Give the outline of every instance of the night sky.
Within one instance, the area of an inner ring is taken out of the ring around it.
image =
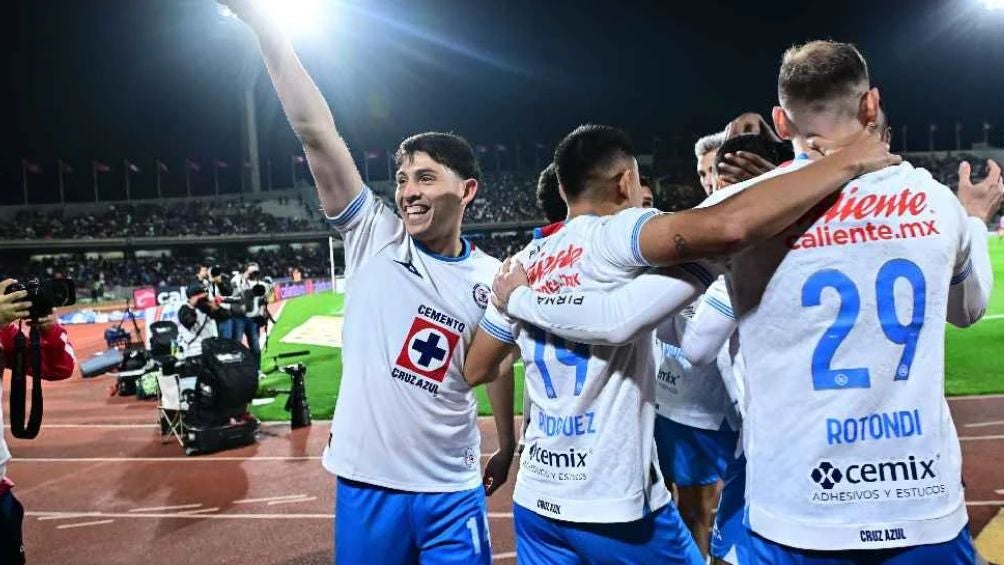
[[[855,42],[864,52],[897,134],[906,123],[912,148],[927,147],[928,123],[939,123],[938,145],[954,146],[954,122],[963,123],[963,142],[982,139],[982,122],[989,121],[998,144],[1004,136],[1004,12],[988,13],[978,0],[885,0],[829,2],[751,2],[703,0],[698,2],[478,1],[370,1],[331,2],[320,18],[323,31],[296,39],[298,51],[332,105],[339,128],[355,151],[392,148],[406,134],[432,129],[457,131],[478,145],[507,144],[511,161],[517,141],[523,146],[523,163],[531,162],[534,143],[550,146],[576,124],[591,121],[627,128],[642,151],[650,149],[654,135],[664,140],[661,150],[687,153],[695,136],[715,131],[739,111],[752,110],[767,114],[776,97],[776,73],[781,51],[792,43],[823,37]],[[153,194],[155,158],[163,159],[171,171],[163,178],[167,193],[184,193],[183,159],[190,158],[203,166],[195,178],[196,193],[212,193],[212,160],[228,161],[230,168],[221,171],[224,191],[238,190],[241,143],[240,72],[249,34],[237,21],[221,17],[211,0],[20,0],[6,4],[0,30],[3,69],[0,98],[0,202],[20,202],[22,158],[41,165],[43,175],[29,175],[32,202],[57,201],[56,158],[67,160],[75,171],[65,176],[69,200],[92,199],[91,159],[109,164],[113,171],[102,176],[102,198],[123,197],[123,158],[136,163],[143,173],[133,177],[133,194]],[[289,158],[299,147],[282,115],[270,84],[263,76],[257,86],[262,169],[271,158],[276,187],[289,185]]]

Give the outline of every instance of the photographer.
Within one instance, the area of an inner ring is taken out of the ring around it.
[[[218,306],[217,315],[215,319],[219,336],[230,339],[234,338],[234,324],[231,311],[233,290],[229,282],[224,277],[223,269],[219,265],[215,265],[208,270],[207,292],[210,302]]]
[[[187,360],[199,357],[202,352],[202,343],[204,339],[218,336],[216,319],[223,315],[219,306],[210,300],[206,289],[201,282],[195,282],[186,287],[187,303],[181,306],[178,312],[179,329],[178,342],[183,351],[183,358]]]
[[[2,434],[0,434],[0,563],[9,564],[25,563],[22,535],[23,508],[12,492],[13,483],[6,477],[6,463],[12,458]],[[71,376],[75,366],[75,358],[65,330],[58,323],[54,315],[51,314],[36,321],[27,321],[28,326],[39,331],[41,347],[41,378],[48,380],[63,380]],[[6,289],[16,281],[9,279],[0,282],[0,378],[7,367],[13,367],[15,362],[15,348],[17,336],[23,332],[17,321],[28,318],[31,302],[26,300],[27,292],[22,290],[6,294]],[[32,363],[25,359],[28,374],[33,374]],[[0,403],[0,420],[2,420],[2,403]]]
[[[247,338],[247,345],[256,358],[260,358],[260,346],[259,339],[260,329],[264,322],[264,309],[270,289],[270,284],[261,280],[259,267],[257,263],[252,262],[247,264],[243,273],[234,276],[231,282],[233,289],[233,297],[240,300],[231,305],[231,310],[233,317],[233,339],[239,341],[243,338]]]

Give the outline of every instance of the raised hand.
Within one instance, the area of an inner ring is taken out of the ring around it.
[[[1001,173],[1001,168],[994,160],[988,160],[988,175],[983,181],[974,185],[971,180],[972,166],[967,160],[960,163],[959,172],[958,197],[969,215],[979,218],[986,223],[990,221],[999,209],[1004,195],[1004,180]]]

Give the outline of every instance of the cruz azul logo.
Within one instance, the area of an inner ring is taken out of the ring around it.
[[[438,383],[442,382],[449,367],[450,360],[459,340],[458,334],[425,318],[415,317],[396,361],[396,366],[392,371],[392,376],[436,394],[438,393]]]
[[[809,472],[808,477],[817,488],[810,496],[813,503],[844,503],[929,498],[945,495],[947,491],[937,472],[938,457],[931,459],[920,458],[910,455],[906,459],[856,463],[835,463],[825,460],[821,461]]]

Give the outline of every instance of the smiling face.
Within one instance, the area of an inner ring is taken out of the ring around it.
[[[396,175],[396,189],[395,200],[407,231],[413,238],[431,247],[441,242],[448,242],[459,238],[459,231],[464,211],[477,192],[478,184],[475,179],[464,179],[448,167],[432,159],[428,153],[416,151],[403,159]]]

